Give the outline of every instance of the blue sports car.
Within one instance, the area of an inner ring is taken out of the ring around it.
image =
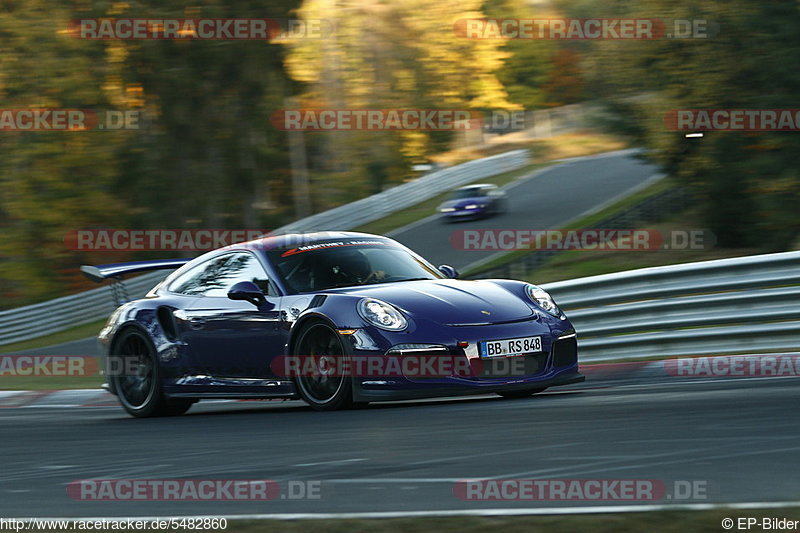
[[[505,192],[493,184],[474,184],[459,188],[451,192],[446,200],[437,208],[444,220],[451,221],[482,217],[506,212],[508,201]]]
[[[141,299],[124,303],[113,313],[98,337],[105,353],[107,386],[128,413],[137,417],[183,414],[199,399],[218,398],[251,399],[301,398],[317,410],[330,410],[361,405],[374,401],[488,393],[511,397],[525,397],[551,387],[585,380],[578,371],[576,331],[547,292],[532,284],[507,280],[457,280],[457,272],[450,266],[435,267],[409,249],[386,237],[350,232],[327,232],[274,236],[222,248],[193,259],[161,260],[82,267],[82,271],[95,281],[118,280],[124,274],[160,269],[177,269]]]

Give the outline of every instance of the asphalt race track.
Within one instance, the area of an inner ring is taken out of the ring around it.
[[[507,400],[491,396],[372,405],[362,410],[319,413],[298,402],[202,402],[181,418],[137,420],[127,417],[119,407],[0,409],[2,472],[0,483],[0,516],[152,516],[448,510],[533,507],[773,501],[800,501],[797,457],[800,450],[800,427],[797,409],[800,393],[796,378],[684,380],[667,376],[637,383],[599,381],[522,400]],[[206,502],[79,501],[67,496],[66,483],[86,478],[189,479],[269,479],[280,483],[283,497],[261,502],[228,501]],[[453,496],[454,483],[469,478],[523,479],[652,480],[664,484],[669,495],[657,501],[464,501]],[[287,497],[289,482],[316,482],[320,498],[292,500]],[[703,491],[684,501],[672,488],[698,482]]]
[[[461,270],[498,252],[492,251],[464,250],[456,249],[450,241],[451,233],[461,230],[492,229],[530,230],[558,229],[574,219],[630,192],[657,174],[657,168],[642,161],[630,150],[605,155],[580,158],[545,168],[513,183],[506,189],[509,203],[507,212],[494,217],[446,223],[437,214],[388,234],[435,264],[449,264]]]

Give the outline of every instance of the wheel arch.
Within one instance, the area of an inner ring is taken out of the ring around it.
[[[153,351],[157,356],[157,351],[155,347],[155,343],[150,332],[138,322],[133,320],[130,320],[118,325],[114,332],[108,345],[108,350],[104,357],[105,361],[105,371],[108,372],[109,358],[115,355],[119,341],[125,333],[131,330],[137,331],[144,336]],[[106,374],[106,382],[112,394],[117,395],[114,380],[108,378]],[[158,357],[156,357],[156,364],[158,364]]]

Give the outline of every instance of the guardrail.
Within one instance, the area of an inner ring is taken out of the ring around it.
[[[633,358],[781,351],[800,352],[800,252],[781,253],[650,268],[552,283],[543,285],[567,313],[578,333],[580,360],[585,361],[602,361]]]
[[[32,305],[0,312],[0,345],[19,342],[89,323],[108,317],[115,308],[108,285],[87,291]],[[154,272],[126,280],[125,286],[131,298],[139,298],[143,296],[167,274],[160,272]]]
[[[529,161],[528,150],[516,150],[464,163],[433,172],[413,181],[402,184],[372,196],[297,221],[277,229],[274,233],[304,232],[320,230],[347,230],[368,223],[462,185],[522,167]],[[107,286],[37,304],[0,312],[0,346],[32,339],[103,319],[113,311],[114,305]],[[130,297],[134,299],[141,297],[166,276],[165,272],[154,272],[126,280],[125,286]]]
[[[304,232],[326,230],[347,230],[366,224],[455,188],[490,176],[518,169],[529,162],[528,150],[515,150],[508,152],[472,161],[430,173],[416,180],[393,187],[375,195],[322,212],[289,224],[278,229],[275,233]]]

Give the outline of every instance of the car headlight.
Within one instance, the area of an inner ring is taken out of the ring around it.
[[[455,208],[450,207],[440,208],[441,213],[442,212],[451,212],[455,211]]]
[[[483,207],[477,204],[469,204],[464,207],[464,208],[469,210],[476,209]]]
[[[404,330],[407,326],[407,321],[400,311],[388,303],[379,300],[366,298],[359,301],[358,306],[359,315],[367,322],[382,329],[393,331]]]
[[[549,293],[537,286],[530,284],[526,286],[526,292],[530,300],[537,304],[540,307],[552,315],[558,317],[562,314],[561,311]]]

